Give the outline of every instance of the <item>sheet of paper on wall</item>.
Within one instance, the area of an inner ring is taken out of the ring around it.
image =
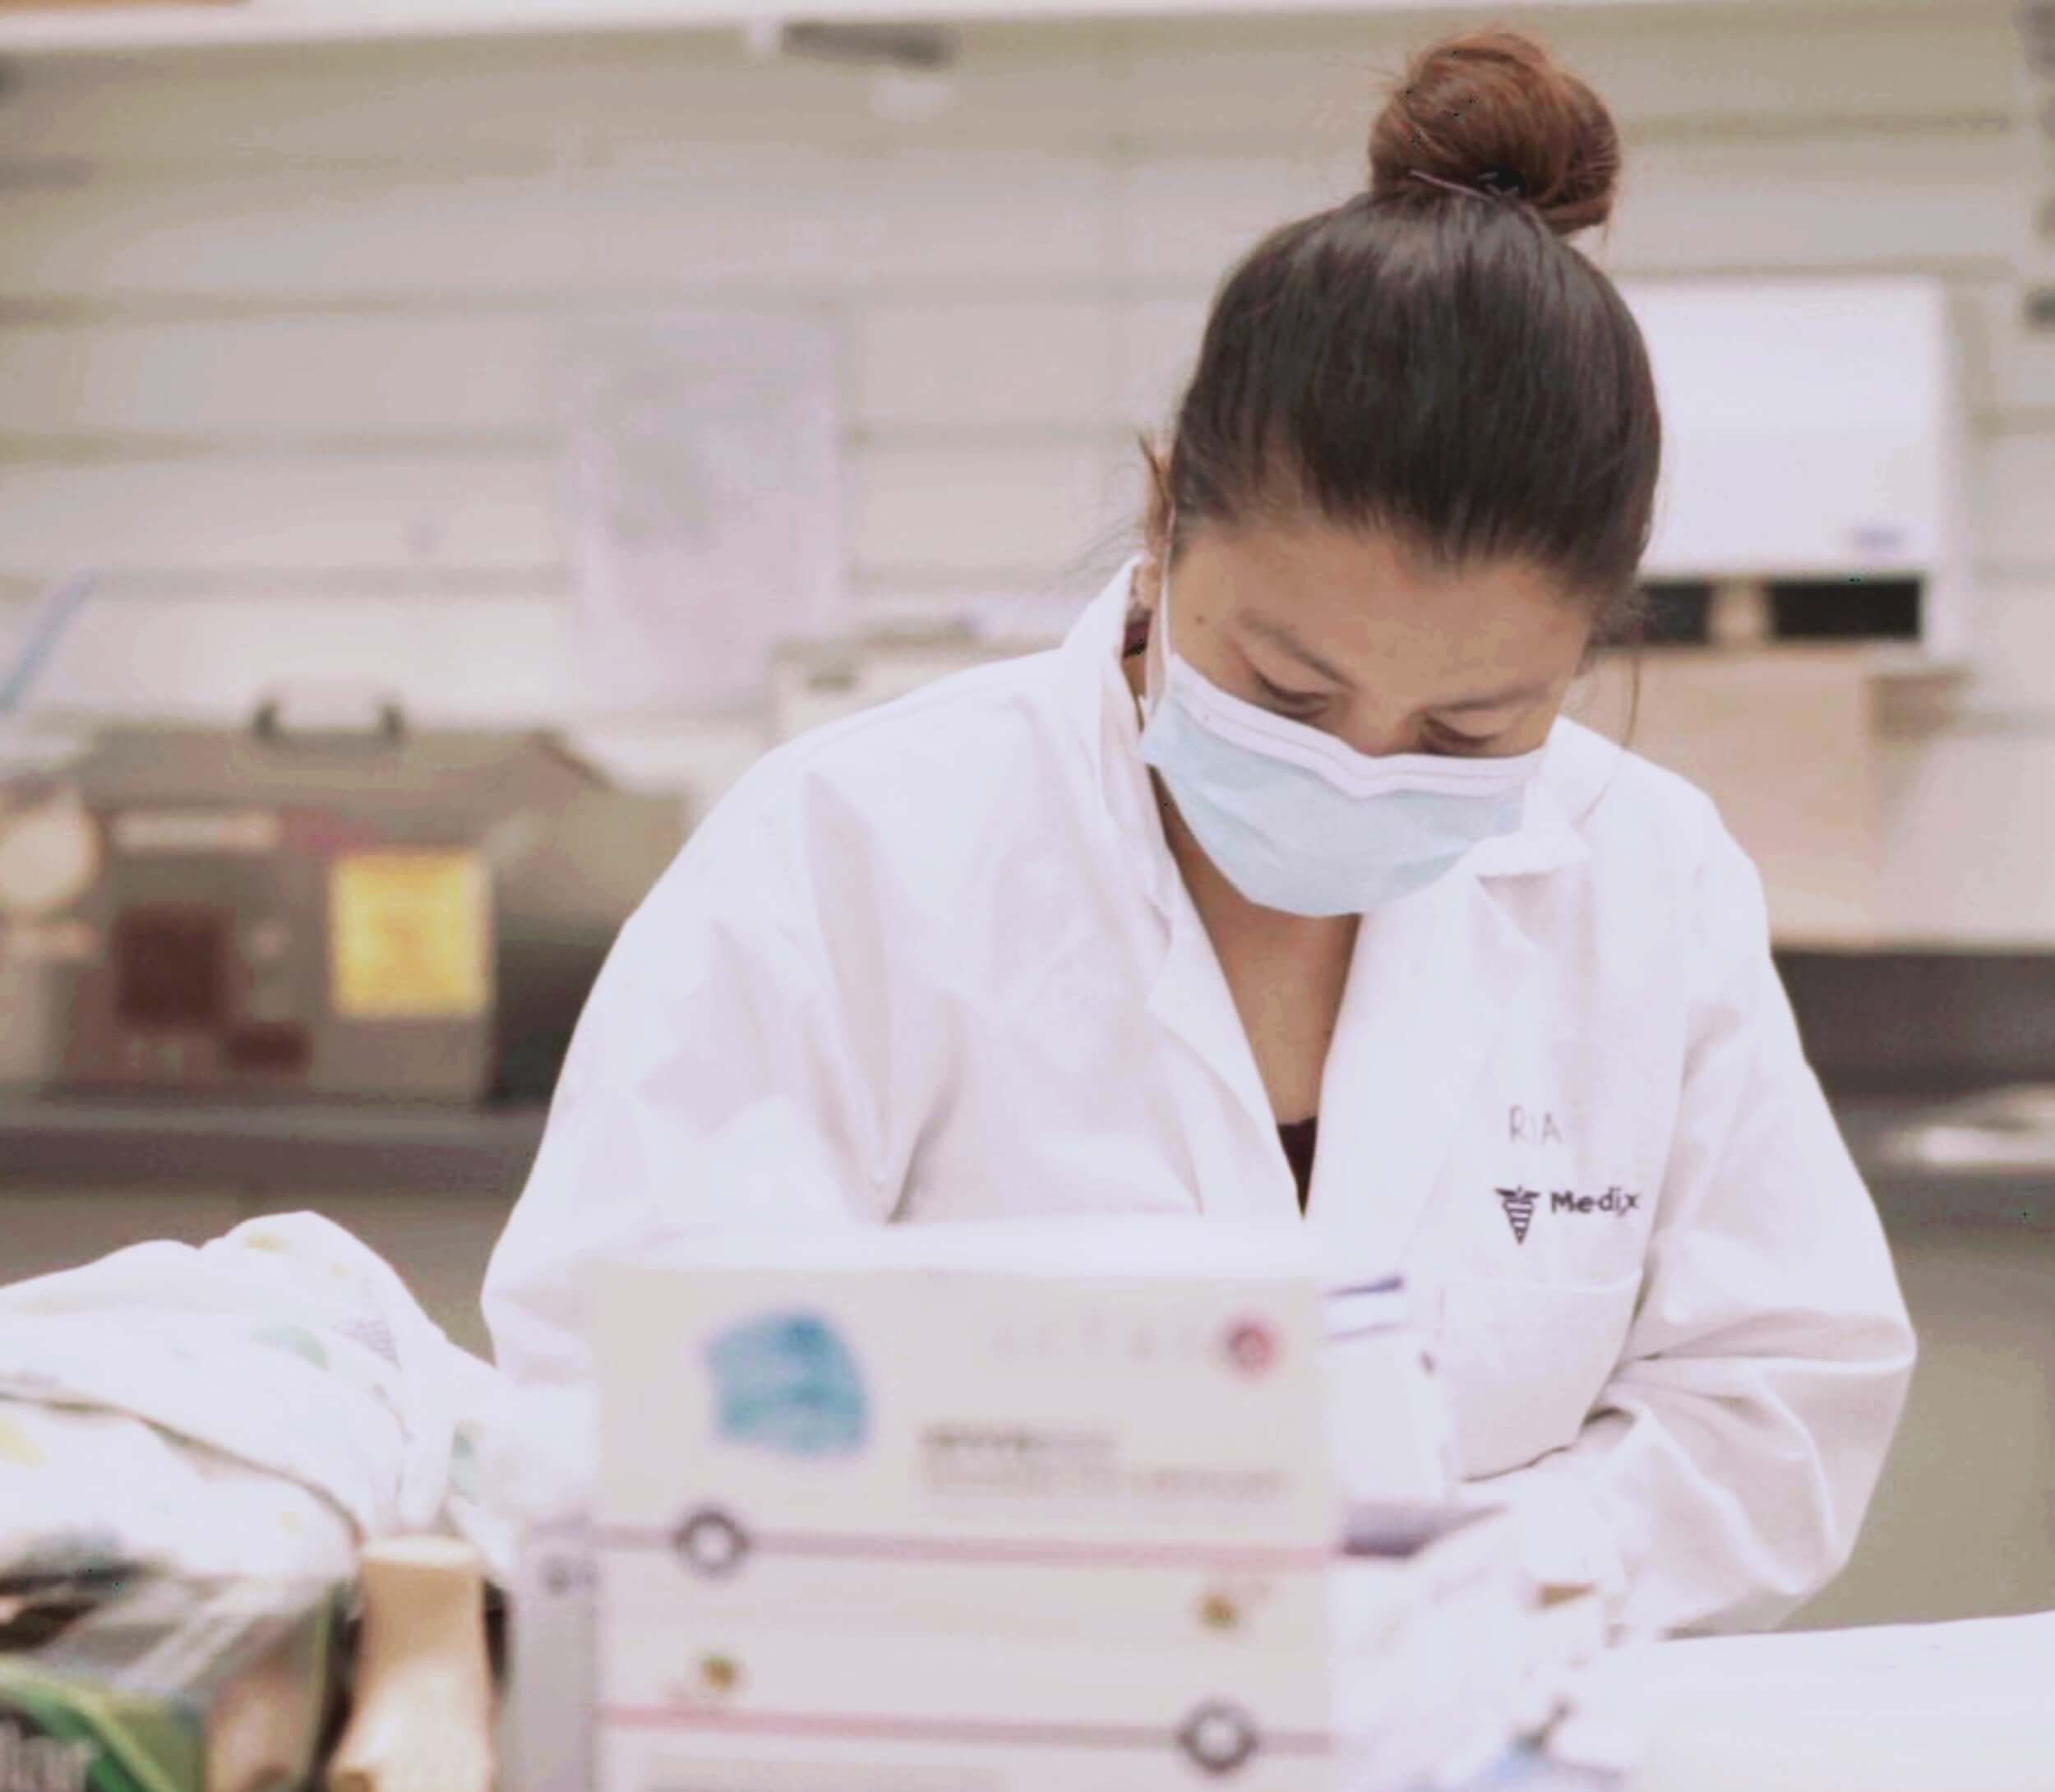
[[[718,315],[694,312],[590,319],[566,331],[556,352],[574,568],[576,636],[584,688],[594,708],[615,713],[732,713],[760,704],[772,648],[833,630],[843,615],[840,469],[833,339],[825,322],[806,315]]]

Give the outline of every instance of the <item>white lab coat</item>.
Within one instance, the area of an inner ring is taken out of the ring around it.
[[[1464,1474],[1522,1509],[1538,1572],[1605,1587],[1616,1620],[1634,1629],[1774,1622],[1846,1559],[1900,1410],[1914,1350],[1879,1222],[1809,1070],[1771,959],[1760,880],[1703,796],[1567,720],[1555,728],[1520,833],[1480,847],[1438,884],[1364,918],[1324,1075],[1308,1219],[1338,1275],[1402,1271],[1452,1394]],[[1296,1190],[1245,1031],[1163,837],[1119,658],[1129,574],[1124,569],[1057,650],[971,672],[801,738],[761,760],[708,819],[623,931],[579,1025],[530,1180],[492,1260],[484,1300],[501,1365],[530,1385],[583,1379],[578,1264],[713,1225],[1144,1211],[1299,1223]]]

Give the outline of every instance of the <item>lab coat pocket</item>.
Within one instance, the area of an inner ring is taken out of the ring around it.
[[[1453,1411],[1458,1457],[1466,1479],[1517,1468],[1574,1441],[1618,1364],[1632,1321],[1642,1276],[1636,1272],[1598,1285],[1495,1279],[1452,1280],[1443,1290],[1436,1351]]]

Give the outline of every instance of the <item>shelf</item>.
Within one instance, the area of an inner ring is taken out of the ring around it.
[[[1952,681],[1969,677],[1976,668],[1969,657],[1938,652],[1912,641],[1794,640],[1770,640],[1744,644],[1651,640],[1644,644],[1609,647],[1600,649],[1601,663],[1631,664],[1637,658],[1659,660],[1665,663],[1704,667],[1841,662],[1858,666],[1868,676],[1885,681]]]
[[[367,1194],[518,1196],[543,1133],[543,1106],[475,1110],[311,1104],[242,1106],[16,1100],[0,1101],[0,1235],[4,1234],[7,1192],[199,1188],[308,1198]],[[1836,1099],[1836,1114],[1887,1225],[1895,1230],[1946,1223],[1991,1224],[2028,1232],[2055,1233],[2055,1146],[2008,1136],[2004,1148],[1928,1162],[1912,1146],[1942,1121],[1962,1122],[1967,1111],[1958,1097]]]
[[[804,6],[774,7],[740,0],[243,0],[242,4],[136,3],[23,7],[0,0],[0,53],[121,52],[141,48],[357,42],[663,30],[772,28],[792,21],[887,23],[1023,21],[1248,15],[1247,0],[812,0]],[[1609,9],[1643,12],[1787,4],[1789,0],[1505,0],[1499,12]],[[1291,0],[1273,8],[1273,16],[1344,14],[1401,16],[1446,14],[1448,7],[1426,0]]]

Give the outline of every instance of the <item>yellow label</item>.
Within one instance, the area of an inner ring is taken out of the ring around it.
[[[330,880],[330,963],[333,1008],[339,1017],[353,1019],[472,1018],[485,1012],[490,1000],[491,971],[490,878],[479,855],[466,852],[391,850],[342,856],[332,865]]]

